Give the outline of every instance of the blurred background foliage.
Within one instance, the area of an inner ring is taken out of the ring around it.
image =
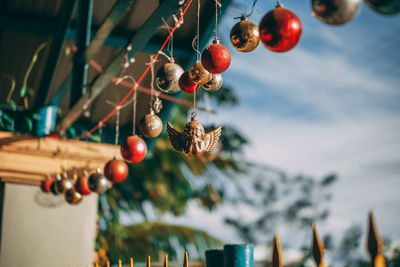
[[[143,261],[145,254],[158,255],[158,251],[168,252],[171,260],[179,260],[178,252],[186,250],[192,251],[191,259],[201,259],[205,249],[219,247],[221,242],[206,233],[189,227],[170,225],[158,222],[150,221],[148,213],[161,215],[169,213],[178,216],[184,213],[190,201],[198,201],[204,209],[211,210],[222,203],[230,203],[234,205],[244,205],[249,209],[257,209],[260,215],[256,220],[246,221],[239,217],[230,217],[225,219],[227,226],[233,227],[243,241],[257,243],[269,242],[275,226],[283,221],[300,229],[309,228],[315,217],[320,221],[326,219],[329,214],[326,204],[330,198],[329,187],[336,179],[336,175],[329,175],[319,182],[310,177],[300,176],[290,177],[281,171],[249,161],[244,156],[243,149],[248,143],[247,138],[232,126],[222,125],[223,129],[219,145],[213,152],[199,157],[188,157],[172,150],[165,134],[158,138],[151,153],[144,161],[130,166],[129,178],[122,183],[114,185],[113,188],[99,198],[99,229],[96,248],[100,257],[107,258],[113,262],[131,257]],[[198,90],[199,105],[214,106],[218,108],[228,108],[238,104],[239,100],[230,87],[224,87],[210,95],[204,90]],[[177,105],[170,116],[170,120],[177,129],[182,129],[189,117],[190,109]],[[129,225],[121,225],[121,214],[133,218]],[[207,130],[214,129],[217,125],[204,125]],[[186,96],[190,101],[191,96]]]

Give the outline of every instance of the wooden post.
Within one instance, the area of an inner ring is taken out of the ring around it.
[[[370,256],[370,266],[373,267],[386,267],[386,264],[385,259],[383,253],[383,241],[379,235],[376,226],[372,210],[369,214],[369,225],[368,229],[367,248],[368,252]]]

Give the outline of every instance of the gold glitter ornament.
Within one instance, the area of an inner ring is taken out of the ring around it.
[[[142,134],[147,138],[153,138],[158,136],[162,131],[163,126],[162,124],[162,120],[156,115],[155,115],[153,110],[151,110],[150,113],[145,115],[141,120],[139,125],[139,129]]]

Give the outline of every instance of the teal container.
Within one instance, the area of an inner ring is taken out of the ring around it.
[[[205,251],[206,265],[206,267],[223,267],[224,265],[224,250],[220,249],[211,249],[213,250],[209,250]]]
[[[253,254],[254,248],[253,244],[228,244],[224,246],[224,267],[253,267],[254,265],[254,259]]]

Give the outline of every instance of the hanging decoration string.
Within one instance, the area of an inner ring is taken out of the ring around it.
[[[173,33],[171,35],[171,32],[172,27],[170,27],[166,21],[162,18],[164,24],[164,28],[167,29],[167,30],[171,36],[171,37],[167,45],[167,49],[169,54],[169,56],[165,53],[162,51],[160,51],[160,54],[164,55],[170,62],[170,63],[174,63],[173,52]]]
[[[221,2],[220,4],[219,0],[215,0],[215,26],[214,30],[215,36],[215,40],[219,39],[218,38],[218,8],[221,8]]]
[[[252,3],[251,11],[248,13],[247,14],[248,7],[248,3],[247,5],[246,0],[244,2],[244,11],[241,16],[242,17],[234,17],[234,19],[241,19],[243,17],[247,18],[251,16],[253,14],[254,10],[254,8],[258,0],[253,0]]]
[[[151,69],[150,67],[151,72],[151,76],[150,91],[151,92],[150,97],[150,103],[149,101],[150,107],[150,109],[151,111],[153,106],[154,100],[155,95],[154,97],[155,92],[154,85],[155,73],[154,68],[154,64],[152,64],[150,63],[153,62],[154,56],[155,55],[151,55],[150,58],[150,62],[148,63],[146,63],[146,65],[150,65],[151,64]],[[162,52],[160,53],[163,54],[168,58],[170,58]]]
[[[199,26],[200,24],[200,0],[197,0],[197,24],[196,35],[193,40],[192,42],[192,46],[193,50],[197,53],[197,61],[200,61],[201,56],[201,52],[199,51],[200,47],[200,42],[199,44],[200,36],[199,38],[200,34]]]
[[[133,120],[132,131],[132,135],[135,135],[136,123],[136,111],[137,95],[137,90],[134,90],[133,97]]]
[[[178,27],[183,18],[191,4],[193,0],[189,0],[179,19],[178,20],[168,36],[154,57],[154,58],[151,64],[154,64],[154,60],[156,60],[163,49],[166,46],[172,35]],[[124,97],[118,105],[119,106],[123,105],[131,94],[136,90],[139,85],[150,69],[151,65],[149,65],[145,70],[131,89]],[[101,123],[105,123],[117,110],[115,107],[111,112],[102,119],[98,124],[88,131],[83,133],[78,137],[75,139],[81,139],[86,137],[93,133],[94,131],[98,129]]]

